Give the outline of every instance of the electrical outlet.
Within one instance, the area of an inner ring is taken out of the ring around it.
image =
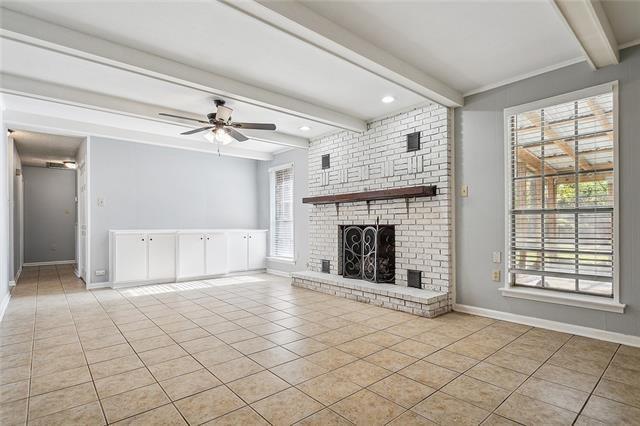
[[[494,251],[492,255],[492,259],[493,263],[500,263],[501,261],[501,252],[499,251]]]
[[[106,271],[104,270],[96,270],[95,273],[96,276],[104,276],[106,273]]]
[[[469,189],[468,185],[464,184],[461,187],[461,191],[460,193],[461,197],[468,197],[469,193]]]
[[[100,207],[104,207],[105,205],[105,199],[101,197],[98,197],[97,200],[97,206]]]
[[[501,278],[501,271],[499,270],[494,270],[492,273],[492,277],[493,281],[498,282],[500,282]]]

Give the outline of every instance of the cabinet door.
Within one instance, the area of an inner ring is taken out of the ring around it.
[[[175,234],[148,234],[148,247],[149,279],[171,279],[176,277],[176,254],[175,250],[176,240]]]
[[[257,269],[262,269],[266,268],[267,242],[267,232],[248,232],[248,269],[252,270]]]
[[[230,232],[227,234],[228,242],[228,264],[229,272],[245,271],[248,269],[247,258],[248,237],[246,233],[242,232]]]
[[[178,239],[178,243],[179,247],[178,252],[178,256],[179,260],[178,265],[178,278],[184,278],[205,276],[205,246],[204,235],[200,234],[179,234]]]
[[[120,282],[141,281],[147,279],[147,246],[146,235],[141,233],[137,234],[119,234],[115,236],[115,281]]]
[[[206,235],[206,275],[218,275],[227,273],[227,235],[224,233],[214,233]]]

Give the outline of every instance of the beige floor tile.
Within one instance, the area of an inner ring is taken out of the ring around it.
[[[298,358],[298,356],[292,352],[279,346],[249,355],[249,359],[250,358],[259,364],[266,368],[271,368],[284,363],[294,360]]]
[[[250,407],[246,406],[206,423],[207,426],[235,426],[239,425],[246,426],[266,426],[269,424]]]
[[[601,421],[608,424],[640,425],[640,409],[624,404],[597,396],[591,396],[582,412],[586,416]]]
[[[406,354],[415,358],[422,358],[427,356],[437,351],[439,349],[434,346],[429,345],[424,343],[409,339],[404,341],[390,347],[389,349]]]
[[[232,344],[234,343],[243,341],[254,338],[258,336],[250,331],[245,329],[236,329],[238,330],[229,331],[217,334],[216,333],[216,337],[222,341],[228,344]]]
[[[264,370],[264,368],[252,360],[247,357],[244,357],[211,366],[207,368],[220,380],[224,383],[230,382]]]
[[[627,384],[633,386],[640,387],[640,371],[635,370],[621,367],[611,366],[605,370],[604,376],[605,378]]]
[[[411,408],[419,402],[435,392],[436,390],[399,374],[393,374],[369,386],[368,389],[384,397],[397,404],[406,408]]]
[[[297,385],[297,388],[318,401],[326,405],[330,405],[360,390],[360,386],[335,373],[327,373]]]
[[[271,369],[271,371],[289,383],[295,385],[302,382],[325,373],[329,370],[304,359],[301,358],[278,366]]]
[[[317,402],[299,390],[294,388],[289,388],[252,404],[252,408],[254,409],[270,423],[277,426],[282,425],[289,425],[307,417],[323,408],[322,404]]]
[[[466,372],[465,375],[469,376],[500,387],[509,391],[513,391],[527,379],[527,376],[512,370],[485,362],[481,362]]]
[[[492,411],[496,408],[508,397],[510,392],[504,389],[488,383],[463,375],[461,375],[445,386],[440,390],[447,394],[470,403],[486,410]]]
[[[0,419],[2,419],[2,425],[6,424],[11,426],[16,425],[22,425],[26,424],[27,414],[27,405],[28,399],[24,399],[18,400],[1,404],[0,405]]]
[[[406,339],[400,336],[383,331],[379,331],[362,337],[362,340],[382,346],[387,347],[392,346],[406,340]]]
[[[440,392],[436,392],[426,399],[415,406],[412,410],[422,416],[439,424],[477,425],[481,423],[485,418],[489,416],[490,412]]]
[[[558,352],[549,358],[548,363],[585,374],[600,376],[606,368],[607,364],[602,362],[578,357],[572,354]]]
[[[29,365],[24,365],[22,366],[2,369],[0,372],[0,385],[11,383],[24,380],[29,379],[31,373],[31,369]]]
[[[437,389],[441,388],[454,379],[459,376],[459,373],[436,365],[425,361],[417,361],[417,362],[397,372],[402,375],[417,381],[432,388]]]
[[[176,343],[167,335],[160,335],[162,336],[157,336],[139,340],[128,342],[131,346],[137,353],[144,352],[154,349],[173,345]]]
[[[469,357],[444,350],[440,350],[424,358],[424,360],[460,373],[464,372],[478,363],[479,361]]]
[[[496,414],[491,414],[486,420],[482,422],[482,426],[516,426],[519,424],[517,423],[504,417],[500,416]]]
[[[283,345],[299,340],[304,339],[308,336],[304,336],[304,335],[291,330],[285,330],[274,333],[265,335],[263,337],[279,345]]]
[[[214,365],[222,363],[233,360],[233,359],[242,358],[243,354],[238,351],[227,345],[223,345],[209,350],[197,353],[193,355],[201,364],[208,368]]]
[[[390,426],[434,426],[437,424],[432,421],[414,412],[410,411],[407,411],[401,415],[388,424]]]
[[[112,423],[137,414],[147,411],[170,402],[158,384],[151,385],[139,388],[115,395],[102,400],[101,403],[105,413],[108,422]]]
[[[429,331],[424,333],[413,336],[412,339],[435,347],[441,349],[453,343],[459,339],[453,337],[442,335]]]
[[[179,346],[174,344],[165,347],[153,349],[153,350],[138,353],[139,358],[148,366],[150,366],[174,359],[186,356],[189,354]]]
[[[246,403],[250,404],[271,395],[290,387],[290,385],[279,377],[268,371],[263,371],[258,373],[251,375],[229,383],[227,385],[231,390],[243,399]]]
[[[197,425],[216,418],[242,407],[246,404],[225,386],[218,386],[218,387],[202,392],[175,402],[177,408],[191,425]]]
[[[362,360],[360,360],[342,367],[333,371],[337,374],[361,386],[365,387],[382,379],[392,374],[391,371]]]
[[[194,354],[210,350],[224,345],[224,342],[213,336],[210,336],[184,342],[181,345],[185,350],[191,354]]]
[[[575,426],[605,426],[607,423],[602,422],[598,420],[594,419],[591,418],[581,414],[578,417],[574,423]]]
[[[91,403],[71,408],[49,415],[28,421],[30,426],[70,426],[75,425],[79,426],[92,425],[105,425],[106,423],[100,404],[96,401]]]
[[[544,364],[534,373],[534,377],[573,388],[579,390],[586,392],[592,392],[600,377],[585,374],[550,364]]]
[[[338,345],[336,348],[343,351],[358,357],[363,358],[385,348],[383,346],[364,340],[361,338]]]
[[[196,371],[168,379],[160,382],[160,384],[172,401],[178,400],[202,391],[221,385],[220,381],[208,371],[204,369],[201,369]]]
[[[113,425],[124,426],[131,426],[135,425],[140,426],[154,425],[173,426],[178,426],[187,424],[178,411],[172,404],[167,404],[151,410],[117,422]]]
[[[333,370],[357,360],[357,357],[334,348],[330,348],[325,350],[324,350],[305,357],[305,359],[313,363],[321,366],[329,370]]]
[[[483,361],[506,368],[528,375],[533,374],[542,364],[542,362],[524,357],[515,356],[506,352],[498,351]]]
[[[135,354],[93,364],[92,363],[89,367],[94,380],[96,380],[113,375],[133,370],[134,370],[145,366]]]
[[[193,357],[187,355],[187,356],[169,360],[161,363],[149,366],[149,370],[158,381],[164,380],[181,375],[196,371],[202,368],[202,365],[196,361]]]
[[[397,371],[417,361],[417,359],[408,355],[389,349],[385,349],[368,356],[364,360],[391,371]]]
[[[88,366],[83,366],[76,368],[63,371],[42,376],[33,377],[31,381],[31,396],[37,395],[68,387],[92,381]]]
[[[516,392],[559,407],[578,413],[589,396],[588,393],[554,383],[549,382],[532,377],[530,377]]]
[[[248,355],[268,349],[273,348],[276,344],[268,340],[261,337],[257,337],[241,341],[230,345],[235,349],[246,355]]]
[[[91,382],[82,384],[58,390],[30,398],[29,407],[29,418],[32,419],[49,415],[73,407],[86,404],[97,400],[97,398],[94,387]]]
[[[333,411],[327,408],[311,415],[294,424],[297,426],[348,426],[353,424]]]
[[[598,384],[593,394],[603,397],[640,408],[640,387],[632,386],[619,382],[606,379],[602,379]]]
[[[98,349],[89,351],[85,351],[85,355],[88,363],[93,364],[98,362],[107,361],[115,358],[119,358],[130,355],[136,354],[128,343],[123,344],[117,345],[106,348]]]
[[[20,381],[11,383],[0,386],[0,404],[14,401],[26,398],[29,396],[29,380]]]
[[[99,398],[102,399],[134,389],[155,383],[155,379],[146,368],[140,368],[138,369],[122,373],[106,377],[95,381],[95,385]]]
[[[358,392],[332,405],[331,409],[356,425],[384,425],[400,415],[405,411],[402,407],[372,392],[365,389]]]
[[[541,424],[548,425],[571,425],[577,415],[573,412],[518,393],[514,393],[494,412],[497,414],[522,424],[535,425]]]

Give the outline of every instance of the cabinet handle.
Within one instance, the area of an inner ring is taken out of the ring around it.
[[[143,239],[142,237],[141,241],[145,241],[144,237]]]
[[[153,239],[151,238],[149,238],[149,241],[153,241]]]

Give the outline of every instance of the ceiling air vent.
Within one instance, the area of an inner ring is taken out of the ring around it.
[[[67,168],[63,163],[51,162],[47,162],[46,165],[47,168],[66,169]]]

